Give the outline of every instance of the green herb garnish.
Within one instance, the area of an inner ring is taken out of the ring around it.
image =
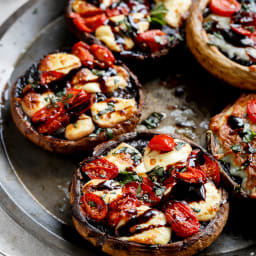
[[[165,25],[166,23],[165,19],[165,15],[168,11],[168,10],[164,5],[163,3],[158,3],[153,9],[151,12],[149,17],[148,18],[149,22],[156,24]]]
[[[165,114],[156,112],[153,112],[149,117],[141,122],[141,124],[145,126],[149,129],[151,129],[155,128],[159,126],[161,121],[165,118]]]
[[[112,154],[114,155],[118,154],[123,153],[131,155],[131,158],[136,166],[137,165],[141,162],[141,157],[140,153],[136,151],[131,148],[127,147],[123,147],[119,149]]]
[[[237,144],[233,145],[232,144],[231,148],[234,153],[243,152],[243,149],[241,145]]]
[[[119,174],[117,178],[117,179],[120,183],[122,186],[129,182],[134,181],[142,182],[143,180],[144,179],[136,174],[138,173],[128,171],[124,171],[120,173]]]
[[[93,201],[89,201],[88,204],[90,207],[96,207],[96,203]]]

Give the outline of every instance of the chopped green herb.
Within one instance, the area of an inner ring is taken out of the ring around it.
[[[213,35],[219,39],[223,39],[223,36],[218,32],[213,32]]]
[[[199,213],[201,210],[199,208],[191,207],[194,212]]]
[[[134,181],[142,182],[142,177],[138,176],[137,173],[128,171],[124,171],[120,173],[119,174],[117,178],[117,179],[120,183],[122,186],[129,182]]]
[[[246,26],[245,29],[246,29],[253,33],[255,31],[255,27],[253,26]]]
[[[40,85],[36,83],[30,83],[30,84],[33,89],[37,89],[40,88]]]
[[[243,149],[241,145],[237,144],[231,146],[232,151],[236,153],[241,152],[243,152]]]
[[[140,194],[142,189],[141,190],[141,185],[140,183],[137,189],[136,195],[139,195]]]
[[[131,148],[127,147],[123,147],[119,149],[112,154],[114,155],[118,154],[123,153],[131,155],[131,158],[136,166],[137,165],[141,162],[141,157],[140,153],[136,151]]]
[[[107,107],[107,108],[101,111],[96,115],[94,116],[97,121],[101,115],[102,116],[103,115],[114,111],[114,102],[108,102]]]
[[[159,126],[161,121],[165,118],[165,114],[163,113],[153,112],[149,117],[141,122],[141,124],[142,124],[148,128],[148,129],[152,129],[157,127]]]
[[[96,203],[93,201],[89,201],[88,204],[90,207],[96,207]]]
[[[113,130],[111,128],[107,128],[107,136],[109,140],[113,138],[114,134]]]
[[[156,196],[162,196],[166,190],[166,187],[164,186],[160,186],[156,188],[155,191]]]
[[[154,176],[163,177],[164,175],[164,168],[160,166],[156,165],[158,166],[155,166],[149,173],[148,171],[148,176],[150,177]]]
[[[103,76],[107,73],[103,70],[99,70],[93,69],[92,72],[94,75],[99,76]]]
[[[248,143],[252,141],[256,136],[256,133],[250,129],[250,125],[247,123],[245,123],[244,126],[243,130],[238,134],[242,137],[242,141]]]
[[[253,154],[256,153],[256,148],[254,148],[249,142],[248,144],[248,149],[249,153]]]
[[[76,129],[77,127],[77,123],[75,123],[73,124]]]
[[[178,152],[185,144],[185,142],[179,141],[175,143],[177,144],[175,147],[175,148]]]
[[[206,32],[211,32],[212,30],[213,21],[211,20],[207,21],[203,23],[203,28],[204,28]]]
[[[164,5],[164,4],[160,2],[161,3],[156,4],[156,5],[153,9],[148,17],[149,22],[156,24],[165,25],[166,23],[165,19],[165,15],[168,11],[168,10]]]

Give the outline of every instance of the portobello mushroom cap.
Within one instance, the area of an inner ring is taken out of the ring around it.
[[[218,237],[222,231],[226,223],[229,211],[228,193],[223,189],[221,189],[222,201],[219,210],[214,218],[202,229],[197,233],[183,240],[172,242],[166,245],[147,245],[134,242],[123,241],[101,230],[89,222],[87,218],[81,213],[79,204],[81,195],[81,181],[83,177],[79,167],[73,175],[70,191],[70,202],[72,206],[73,216],[73,222],[77,231],[87,240],[95,246],[100,248],[102,251],[111,255],[129,256],[136,255],[140,256],[159,255],[165,256],[169,255],[186,256],[193,255],[211,245]],[[91,157],[85,159],[82,163],[91,161],[99,156],[108,152],[123,142],[142,141],[149,141],[157,133],[143,132],[131,132],[133,133],[124,134],[110,141],[103,143],[95,148]],[[213,159],[211,155],[206,152],[203,148],[188,139],[181,136],[171,135],[173,138],[180,139],[190,144],[194,148],[198,148]]]
[[[141,51],[139,51],[133,52],[132,50],[128,51],[121,51],[120,53],[113,51],[114,54],[118,57],[124,60],[135,60],[139,62],[147,60],[147,61],[160,59],[160,58],[165,56],[169,54],[172,50],[174,48],[180,44],[182,40],[178,39],[174,39],[172,42],[171,46],[168,46],[161,49],[155,52],[149,53]],[[71,16],[72,10],[72,3],[76,0],[68,0],[68,2],[64,15],[68,29],[80,40],[81,40],[89,44],[94,44],[92,43],[100,44],[106,46],[105,44],[104,44],[95,36],[90,33],[79,30],[76,25],[75,25]],[[185,29],[183,25],[178,29],[178,33],[183,33]],[[188,16],[190,12],[186,12],[186,13],[183,17],[184,21]],[[192,0],[193,3],[194,0]]]
[[[228,191],[234,196],[238,199],[255,199],[251,197],[250,196],[250,195],[243,190],[238,183],[233,180],[230,175],[226,174],[228,173],[224,171],[223,168],[220,168],[221,179],[223,186]],[[207,141],[207,145],[208,151],[212,154],[214,154],[216,146],[215,138],[212,131],[210,130],[208,130],[206,134]],[[238,189],[235,188],[240,188]]]
[[[70,140],[59,138],[49,135],[40,134],[33,126],[29,118],[23,110],[20,102],[17,98],[20,96],[20,92],[25,85],[27,85],[22,82],[22,78],[26,76],[26,72],[24,75],[19,78],[12,88],[10,98],[11,112],[13,120],[17,127],[23,135],[37,145],[48,151],[63,154],[77,154],[83,152],[91,152],[95,146],[107,140],[109,136],[107,130],[100,132],[97,136],[93,137],[84,137],[80,139],[76,140]],[[124,133],[132,131],[136,126],[139,121],[141,114],[143,103],[143,98],[142,87],[137,78],[123,62],[120,66],[124,68],[128,72],[130,76],[130,80],[136,92],[136,97],[137,109],[136,113],[131,116],[128,120],[123,121],[119,123],[115,126],[111,128],[112,132],[113,132],[112,136],[114,137]]]
[[[191,9],[191,14],[187,21],[186,30],[186,35],[187,43],[192,53],[200,64],[209,72],[213,75],[222,80],[228,83],[233,86],[243,89],[252,90],[256,90],[256,77],[255,66],[251,66],[251,67],[238,64],[227,57],[215,46],[209,44],[209,40],[207,34],[202,25],[203,19],[203,12],[209,3],[209,0],[199,0],[194,3]]]

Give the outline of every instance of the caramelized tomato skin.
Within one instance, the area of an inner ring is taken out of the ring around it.
[[[167,221],[171,226],[171,228],[179,238],[186,238],[198,232],[200,228],[200,224],[193,211],[189,206],[182,202],[178,202],[174,201],[173,202],[169,202],[165,210],[165,215],[167,219]]]
[[[148,147],[154,150],[165,152],[171,151],[176,145],[175,141],[174,140],[171,136],[165,134],[161,134],[159,135],[155,135],[150,141],[148,145]]]
[[[231,16],[235,13],[241,9],[241,5],[238,1],[234,0],[211,0],[210,3],[210,8],[212,12],[218,15],[230,17]]]
[[[113,179],[118,175],[119,171],[118,167],[113,163],[103,158],[99,158],[83,165],[82,166],[82,171],[88,175],[90,179]]]
[[[99,196],[92,193],[87,193],[81,197],[82,207],[84,209],[87,216],[98,222],[101,221],[107,216],[108,208],[104,201]]]

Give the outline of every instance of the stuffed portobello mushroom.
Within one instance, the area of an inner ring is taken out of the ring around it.
[[[227,220],[229,209],[229,204],[227,200],[227,194],[219,185],[219,164],[214,158],[197,145],[185,138],[163,134],[158,134],[134,132],[122,135],[115,139],[97,146],[92,155],[80,163],[80,167],[74,173],[70,190],[70,200],[73,212],[73,222],[78,232],[95,246],[99,247],[105,252],[111,255],[179,255],[192,255],[209,246],[220,234]]]
[[[144,0],[140,1],[132,0],[119,1],[115,0],[69,0],[65,15],[68,27],[81,40],[88,42],[101,42],[112,51],[126,58],[138,59],[143,60],[147,58],[159,57],[165,55],[182,40],[183,23],[186,18],[192,2],[192,0],[155,0],[157,1]]]
[[[39,64],[33,66],[28,70],[24,76],[20,77],[14,85],[11,94],[11,112],[16,125],[23,134],[33,142],[43,148],[50,151],[67,154],[74,153],[81,151],[92,151],[93,147],[100,143],[120,134],[133,130],[139,120],[142,106],[142,93],[141,86],[137,79],[125,65],[115,59],[111,52],[104,46],[95,44],[89,45],[83,42],[77,42],[70,52],[57,52],[49,54],[41,60]]]
[[[209,148],[214,157],[221,162],[225,171],[223,177],[226,184],[230,188],[244,197],[251,198],[256,198],[256,118],[256,94],[250,94],[246,95],[244,94],[232,105],[225,108],[222,112],[211,118],[210,125],[209,124],[210,131],[208,132]]]
[[[192,8],[191,15],[188,21],[186,31],[188,45],[191,51],[202,66],[208,71],[219,78],[232,85],[240,88],[252,90],[256,89],[256,13],[256,0],[198,0]]]

